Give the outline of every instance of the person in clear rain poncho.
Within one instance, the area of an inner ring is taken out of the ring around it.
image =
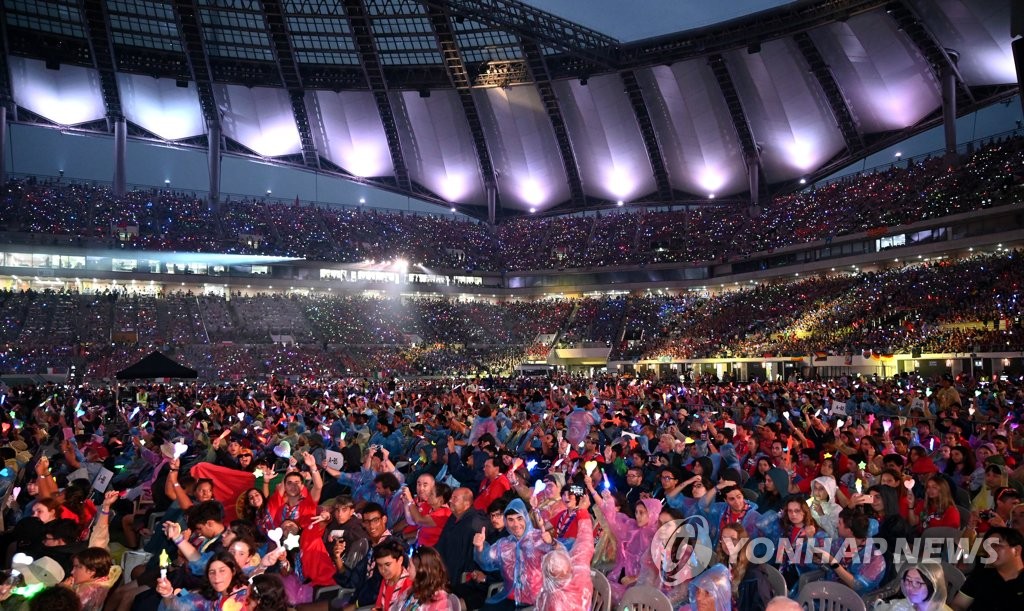
[[[577,510],[577,519],[578,523],[576,540],[570,553],[556,549],[546,554],[542,559],[543,581],[543,588],[537,599],[535,607],[536,611],[571,611],[590,608],[593,588],[590,565],[594,552],[593,522],[588,511],[591,499],[585,494],[580,500]],[[552,538],[546,533],[545,542]]]
[[[565,549],[557,541],[553,544],[545,541],[541,530],[534,528],[525,504],[521,499],[514,499],[506,508],[504,514],[509,535],[498,540],[492,545],[487,545],[483,530],[474,537],[474,558],[481,569],[487,572],[500,571],[504,582],[503,590],[487,601],[488,605],[511,601],[517,606],[534,605],[541,590],[543,580],[541,562],[545,554],[555,549]]]
[[[727,567],[721,564],[716,564],[691,581],[689,589],[689,604],[682,609],[690,611],[732,611],[732,603],[731,574]]]

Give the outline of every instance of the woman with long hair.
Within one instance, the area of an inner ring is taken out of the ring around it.
[[[175,591],[167,578],[161,578],[157,580],[156,592],[163,598],[159,608],[162,611],[241,611],[246,608],[248,593],[246,576],[235,560],[234,556],[229,551],[221,551],[214,554],[207,565],[205,575],[206,579],[202,586],[196,591],[181,590]]]
[[[780,571],[786,579],[787,585],[791,588],[798,583],[800,574],[814,567],[796,560],[806,557],[806,547],[820,547],[826,538],[826,532],[816,527],[811,509],[805,501],[798,497],[789,497],[786,502],[779,523],[779,542],[785,541],[789,543],[777,545],[776,561]],[[792,556],[789,550],[792,549]]]
[[[983,481],[983,471],[981,481],[974,486],[973,475],[976,470],[975,453],[969,448],[965,446],[959,445],[951,448],[950,457],[945,469],[944,473],[950,477],[954,485],[960,486],[973,492],[979,487]]]
[[[418,611],[459,611],[461,607],[458,598],[449,592],[449,580],[445,564],[439,553],[431,547],[419,547],[412,554],[407,570],[412,586],[393,602],[389,611],[406,611],[414,609]]]
[[[731,523],[724,526],[721,530],[719,542],[715,550],[714,562],[727,567],[732,579],[731,594],[734,604],[740,601],[740,585],[744,580],[749,565],[750,557],[748,553],[748,547],[750,543],[750,535],[740,523]]]
[[[936,474],[928,478],[925,487],[925,497],[919,501],[909,516],[909,523],[916,528],[919,533],[928,528],[935,527],[945,527],[960,528],[960,515],[953,499],[949,483],[944,476]]]
[[[879,477],[879,484],[892,489],[896,495],[898,512],[903,519],[909,519],[909,515],[911,511],[912,500],[904,483],[903,475],[898,470],[891,468],[884,469]]]
[[[585,476],[585,482],[600,512],[604,516],[606,524],[617,542],[616,562],[609,573],[613,599],[617,601],[627,589],[638,581],[643,562],[650,557],[650,546],[660,525],[658,519],[661,513],[662,502],[655,499],[643,499],[635,506],[635,520],[617,511],[611,493],[607,490],[600,494],[595,490],[590,476]]]
[[[251,488],[242,494],[241,509],[239,515],[242,519],[255,525],[263,536],[272,529],[272,524],[267,510],[266,497],[261,489]]]

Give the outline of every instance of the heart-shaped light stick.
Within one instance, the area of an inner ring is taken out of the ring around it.
[[[593,472],[597,468],[598,464],[596,461],[587,461],[584,466],[587,474],[592,476]]]
[[[267,537],[277,545],[277,547],[281,547],[281,538],[283,535],[283,530],[280,528],[276,528],[271,530],[267,533]]]
[[[535,496],[539,494],[546,488],[546,483],[542,480],[538,480],[534,486],[533,492]]]
[[[174,459],[177,460],[182,456],[188,451],[188,445],[179,441],[174,444],[173,451]]]
[[[913,489],[916,483],[912,480],[905,480],[903,483],[904,486],[908,491]]]

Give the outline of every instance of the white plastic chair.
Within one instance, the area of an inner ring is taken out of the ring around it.
[[[673,611],[673,605],[667,596],[659,590],[649,586],[633,586],[625,592],[619,604],[620,611]]]
[[[798,602],[803,608],[809,611],[866,611],[866,606],[863,600],[856,592],[844,585],[834,582],[820,581],[808,584],[799,591]]]
[[[591,570],[593,589],[591,611],[611,611],[611,587],[606,575],[598,571]]]
[[[947,605],[951,605],[953,600],[966,580],[965,574],[958,568],[949,563],[943,562],[942,567],[943,572],[947,587],[947,597],[946,601]]]

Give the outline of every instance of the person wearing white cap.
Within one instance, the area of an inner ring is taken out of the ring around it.
[[[41,584],[48,587],[59,584],[65,577],[65,572],[58,561],[48,556],[35,559],[21,555],[16,555],[12,564],[12,569],[21,572],[26,585]]]

